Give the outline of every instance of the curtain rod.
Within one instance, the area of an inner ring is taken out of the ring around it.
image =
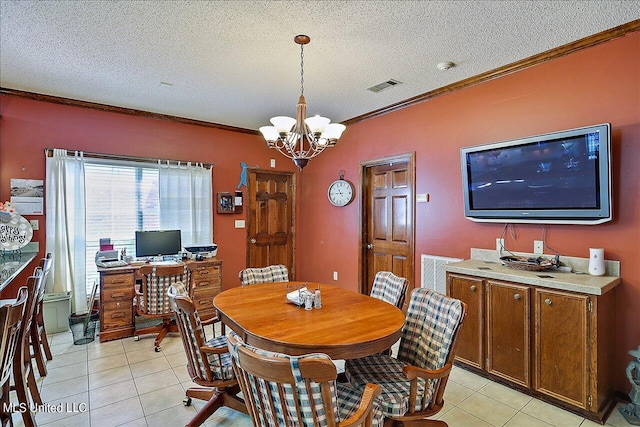
[[[82,152],[85,158],[96,158],[116,160],[121,160],[152,164],[156,164],[159,162],[173,162],[199,164],[206,168],[213,168],[214,164],[212,163],[183,160],[167,159],[149,158],[136,156],[118,155],[102,153],[87,152],[80,150],[66,150],[68,155],[72,155],[76,152]],[[45,148],[45,157],[53,157],[53,148]]]

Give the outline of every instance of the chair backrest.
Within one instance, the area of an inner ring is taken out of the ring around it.
[[[18,290],[17,299],[13,304],[3,305],[0,309],[0,395],[3,386],[9,379],[11,375],[14,357],[19,345],[19,334],[28,297],[28,289],[24,286]]]
[[[39,290],[37,294],[37,301],[42,301],[43,299],[49,274],[53,262],[52,253],[47,253],[45,258],[41,258],[39,266],[42,270],[43,275],[42,279],[42,283]]]
[[[140,268],[138,272],[142,277],[142,283],[140,291],[137,295],[137,309],[140,314],[147,315],[169,315],[172,313],[167,293],[170,286],[178,282],[185,284],[189,284],[189,273],[185,264],[177,265],[146,265]]]
[[[167,295],[172,309],[175,313],[178,326],[187,358],[187,368],[192,380],[198,380],[212,382],[217,380],[228,381],[235,380],[229,360],[228,348],[212,353],[205,353],[201,349],[207,342],[200,318],[193,302],[187,295],[187,290],[180,282],[169,287]]]
[[[412,292],[400,343],[398,354],[398,359],[406,363],[420,368],[432,370],[440,369],[453,358],[453,347],[465,314],[465,308],[462,302],[425,288],[416,288]]]
[[[288,270],[285,265],[273,265],[261,268],[249,268],[239,271],[239,277],[243,286],[260,283],[284,282],[289,281]]]
[[[23,332],[29,330],[33,321],[34,314],[37,304],[37,300],[39,293],[44,285],[43,278],[43,271],[39,266],[34,269],[33,275],[27,278],[26,286],[28,293],[27,300],[25,306],[24,319],[19,330],[23,331],[22,336],[26,346],[27,345],[29,336],[28,332]]]
[[[290,356],[266,351],[247,345],[236,335],[232,333],[228,336],[230,351],[235,372],[254,426],[334,426],[340,421],[337,405],[336,367],[329,357],[323,354],[312,354],[300,356]]]
[[[404,304],[405,296],[408,284],[408,280],[405,278],[397,276],[391,272],[387,271],[379,271],[375,276],[370,296],[387,302],[399,308]]]

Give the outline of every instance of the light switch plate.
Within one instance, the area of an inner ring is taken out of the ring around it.
[[[245,220],[235,220],[235,228],[245,228]]]
[[[32,228],[32,230],[36,231],[39,230],[39,220],[33,219],[29,221]]]
[[[416,197],[416,202],[419,203],[424,203],[428,202],[428,194],[424,193],[425,194],[417,194]]]
[[[276,159],[270,159],[270,166],[271,168],[275,168],[276,166]]]

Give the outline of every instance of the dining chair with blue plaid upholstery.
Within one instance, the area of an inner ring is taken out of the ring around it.
[[[443,295],[429,289],[417,288],[412,293],[402,334],[397,358],[384,354],[378,354],[357,359],[347,360],[345,366],[345,376],[353,386],[361,388],[370,383],[381,386],[381,394],[378,399],[384,416],[393,421],[406,422],[420,420],[422,424],[430,421],[424,419],[438,413],[444,405],[443,395],[453,363],[458,332],[465,317],[466,307],[463,302]],[[444,424],[434,420],[433,424]]]
[[[293,356],[267,351],[248,345],[239,337],[231,331],[228,340],[234,369],[254,425],[258,427],[333,427],[348,426],[382,427],[384,422],[380,408],[375,401],[380,392],[377,386],[370,384],[359,390],[336,381],[337,375],[336,367],[329,356],[319,353],[297,356]]]
[[[201,425],[220,407],[226,406],[244,413],[248,413],[243,400],[237,396],[240,390],[234,374],[226,336],[214,336],[208,341],[193,301],[189,298],[186,287],[180,282],[169,287],[167,294],[171,307],[175,314],[187,360],[187,369],[192,381],[202,387],[192,387],[187,390],[183,403],[188,407],[194,398],[207,402],[186,426],[193,427]]]
[[[396,275],[388,271],[378,271],[375,276],[370,296],[387,302],[401,309],[404,303],[408,282],[406,278],[396,276]]]
[[[167,293],[170,286],[178,282],[189,284],[189,272],[185,264],[181,263],[177,265],[145,265],[138,270],[138,275],[142,277],[142,283],[135,293],[136,313],[140,316],[153,319],[161,319],[161,323],[153,326],[138,328],[134,331],[134,337],[137,341],[140,335],[151,334],[157,334],[153,344],[156,352],[160,352],[160,343],[168,332],[178,332],[178,328],[174,320]]]
[[[272,265],[267,267],[257,268],[247,268],[239,272],[239,277],[243,286],[260,283],[284,282],[289,281],[288,270],[285,265]]]

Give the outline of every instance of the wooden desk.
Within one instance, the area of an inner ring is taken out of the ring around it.
[[[251,285],[226,290],[215,297],[213,302],[222,321],[244,339],[248,344],[268,350],[294,355],[322,352],[335,359],[348,359],[361,357],[382,351],[392,346],[400,337],[405,318],[404,313],[390,304],[364,295],[327,284],[320,284],[323,308],[307,310],[286,302],[287,284],[307,282],[281,282]],[[309,283],[309,288],[314,289],[319,285],[316,283]]]
[[[101,342],[133,336],[135,328],[135,309],[133,305],[134,290],[137,277],[137,270],[145,264],[140,264],[123,267],[109,268],[97,268],[100,275],[100,338]],[[213,298],[221,291],[222,261],[214,258],[201,261],[184,261],[190,272],[189,287],[192,298],[202,320],[206,320],[216,315],[212,302]]]

